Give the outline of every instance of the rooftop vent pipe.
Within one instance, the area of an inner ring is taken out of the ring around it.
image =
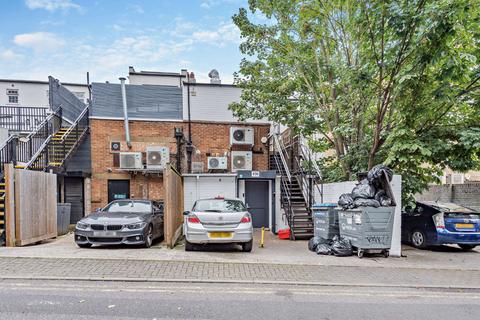
[[[119,78],[119,79],[121,83],[122,103],[123,103],[124,123],[125,131],[126,141],[128,148],[132,148],[130,137],[129,127],[128,116],[127,104],[126,95],[126,91],[125,82],[126,78],[122,77]]]

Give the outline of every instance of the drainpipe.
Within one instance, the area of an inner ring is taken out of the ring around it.
[[[128,148],[132,148],[130,137],[127,107],[126,92],[125,82],[126,78],[122,77],[119,78],[119,79],[121,83],[122,103],[123,103],[124,123],[125,131],[126,141]]]
[[[192,169],[192,156],[193,148],[192,144],[191,123],[191,116],[190,95],[190,75],[188,71],[187,72],[187,98],[188,118],[188,141],[186,149],[187,153],[187,159],[188,173],[191,173]]]

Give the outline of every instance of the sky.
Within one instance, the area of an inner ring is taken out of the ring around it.
[[[207,73],[214,68],[218,70],[223,83],[231,83],[233,79],[233,72],[237,71],[242,56],[238,48],[240,41],[239,31],[230,18],[238,11],[240,7],[247,7],[246,0],[48,0],[1,0],[0,19],[0,78],[9,79],[46,80],[50,74],[62,82],[86,82],[86,72],[89,71],[91,81],[102,81],[118,82],[119,76],[128,76],[128,67],[133,65],[136,70],[179,72],[183,68],[194,72],[198,81],[205,82],[209,80]]]

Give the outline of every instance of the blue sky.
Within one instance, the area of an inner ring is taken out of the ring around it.
[[[118,77],[128,75],[128,66],[132,65],[137,70],[147,70],[179,72],[183,67],[195,72],[198,80],[206,81],[208,72],[213,68],[218,69],[223,83],[230,83],[242,57],[238,48],[240,41],[238,29],[232,23],[231,16],[237,12],[239,7],[247,7],[246,0],[96,0],[10,0],[2,2],[0,13],[0,78],[46,80],[48,75],[52,75],[64,82],[84,82],[88,70],[93,81],[118,81]]]

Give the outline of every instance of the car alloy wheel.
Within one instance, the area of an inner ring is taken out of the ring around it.
[[[153,240],[153,229],[151,225],[149,225],[145,240],[145,244],[143,245],[147,248],[150,248],[152,244]]]
[[[418,230],[416,230],[412,232],[411,237],[411,243],[417,248],[425,248],[426,246],[426,238],[424,233]]]

